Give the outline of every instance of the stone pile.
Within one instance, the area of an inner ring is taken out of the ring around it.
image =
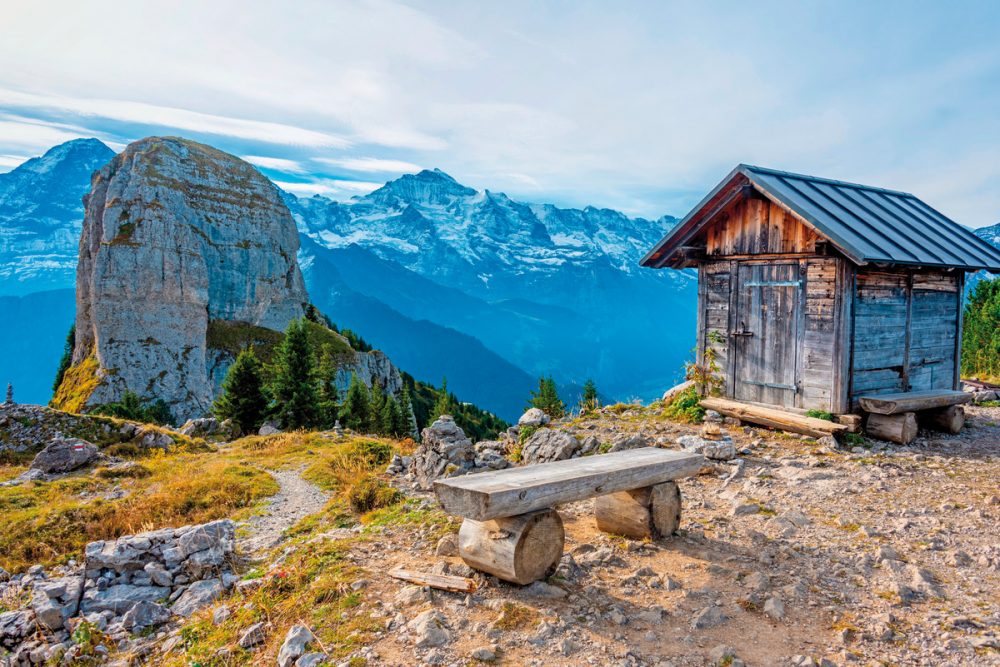
[[[240,435],[238,427],[229,419],[221,421],[214,417],[206,417],[202,418],[192,419],[184,423],[178,430],[180,434],[192,437],[209,438],[227,441],[235,438]]]
[[[0,647],[10,652],[9,664],[20,666],[45,664],[61,658],[66,663],[79,648],[71,641],[71,633],[80,622],[87,621],[122,646],[135,634],[167,622],[174,616],[186,617],[222,596],[239,578],[230,570],[234,557],[235,525],[230,519],[175,529],[170,528],[88,544],[82,568],[71,561],[68,566],[56,568],[50,578],[40,566],[31,567],[26,574],[10,577],[0,569],[0,596],[4,599],[30,599],[24,608],[0,614]]]
[[[441,477],[463,474],[472,470],[475,464],[474,445],[450,415],[442,415],[433,424],[422,431],[420,445],[413,456],[409,469],[414,478],[418,487],[425,490],[432,488],[433,481]]]

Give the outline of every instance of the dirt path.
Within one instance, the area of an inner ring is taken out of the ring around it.
[[[249,535],[240,540],[239,547],[242,553],[253,554],[273,547],[281,542],[285,531],[301,519],[322,509],[328,500],[328,495],[317,486],[303,479],[298,470],[268,471],[280,485],[279,493],[269,499],[268,507],[264,513],[253,517],[244,523]]]

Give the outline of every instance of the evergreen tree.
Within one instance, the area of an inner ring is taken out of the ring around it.
[[[596,386],[592,379],[587,379],[583,387],[583,391],[580,404],[580,408],[582,413],[590,412],[599,406],[599,401]]]
[[[398,436],[403,437],[412,435],[416,430],[416,425],[414,422],[413,407],[410,393],[408,385],[404,384],[403,389],[399,403],[400,410],[398,416],[399,421],[394,424],[394,431]]]
[[[273,372],[272,393],[275,404],[275,415],[283,428],[307,428],[317,426],[320,421],[320,403],[316,380],[314,355],[305,325],[303,320],[293,320],[287,328],[283,339],[276,349]]]
[[[335,383],[337,371],[337,366],[331,345],[327,344],[323,348],[317,373],[320,411],[321,417],[320,421],[323,428],[333,428],[338,417],[338,405],[339,395]]]
[[[977,377],[982,380],[995,381],[1000,378],[1000,279],[983,280],[977,283],[965,307],[963,329],[961,368],[963,377]]]
[[[457,407],[455,401],[449,392],[447,386],[447,377],[443,378],[441,387],[437,392],[437,397],[429,418],[428,423],[432,423],[441,416],[445,414],[454,416]]]
[[[565,413],[565,406],[561,399],[559,398],[554,380],[550,377],[547,378],[543,376],[539,378],[539,386],[538,390],[532,392],[528,407],[537,407],[554,419],[561,418]]]
[[[387,436],[398,437],[402,435],[397,429],[400,423],[401,415],[399,404],[395,397],[390,394],[386,398],[380,412],[380,434]]]
[[[64,352],[61,359],[53,385],[53,392],[57,391],[62,382],[64,375],[71,365],[73,352],[75,345],[75,322],[70,328],[64,346]]]
[[[381,385],[373,379],[373,383],[370,392],[370,404],[369,408],[370,422],[370,429],[376,433],[384,435],[387,433],[382,430],[382,415],[386,402],[386,395]]]
[[[212,413],[220,419],[231,419],[239,428],[242,433],[251,433],[256,431],[264,421],[269,403],[265,388],[262,365],[250,347],[240,352],[235,361],[228,371],[222,385],[222,392],[213,405]]]
[[[356,374],[352,373],[350,384],[345,398],[340,408],[340,418],[342,425],[357,432],[364,432],[369,428],[370,422],[369,414],[370,400],[367,388],[364,383],[360,381]]]

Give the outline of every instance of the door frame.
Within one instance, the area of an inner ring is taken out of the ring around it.
[[[790,265],[795,267],[795,273],[798,277],[793,316],[795,329],[791,332],[794,359],[793,366],[793,389],[782,388],[793,392],[792,404],[785,407],[802,407],[802,338],[804,334],[804,325],[806,302],[807,263],[801,259],[791,258],[788,259],[732,260],[731,265],[731,279],[729,328],[730,340],[727,346],[729,354],[727,373],[727,397],[737,400],[737,370],[740,365],[740,354],[743,347],[737,336],[733,336],[739,323],[741,298],[744,288],[741,271],[744,266],[763,265]],[[771,402],[763,405],[776,405]]]

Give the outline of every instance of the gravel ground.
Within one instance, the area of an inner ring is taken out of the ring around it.
[[[358,544],[351,559],[372,572],[363,607],[386,622],[380,639],[357,653],[377,665],[466,665],[484,658],[511,665],[843,665],[1000,665],[1000,409],[970,407],[968,427],[957,437],[925,432],[910,448],[872,442],[851,451],[830,448],[812,440],[732,424],[724,427],[742,453],[737,460],[719,464],[682,483],[684,510],[680,534],[657,542],[630,541],[601,534],[594,528],[592,500],[559,507],[567,532],[566,556],[558,574],[546,584],[520,588],[475,573],[482,588],[470,597],[407,586],[380,574],[392,566],[473,575],[456,556],[436,556],[436,543],[414,528],[388,527],[377,545]],[[664,447],[699,427],[667,423],[649,409],[635,409],[576,424],[573,429],[605,439],[638,432]]]
[[[282,541],[285,530],[292,526],[302,518],[322,510],[329,498],[327,494],[315,485],[303,479],[297,470],[267,471],[280,484],[280,491],[270,499],[267,507],[264,512],[251,518],[244,523],[241,532],[247,536],[239,540],[239,548],[242,553],[251,555],[272,548]]]

